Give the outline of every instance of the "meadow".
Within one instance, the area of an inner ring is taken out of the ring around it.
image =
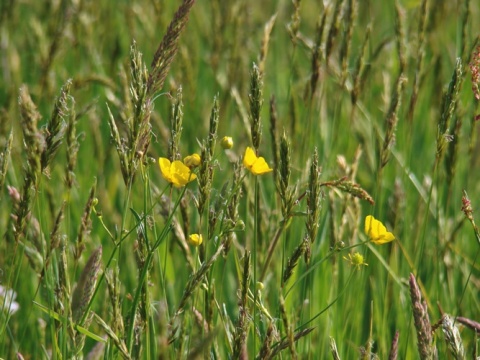
[[[480,233],[476,224],[480,202],[480,5],[479,1],[415,0],[365,1],[351,0],[205,1],[1,0],[0,9],[0,359],[475,359],[480,358]]]

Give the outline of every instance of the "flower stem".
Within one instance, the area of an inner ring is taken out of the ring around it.
[[[253,251],[253,267],[254,267],[253,271],[254,279],[253,286],[254,294],[253,292],[254,298],[253,307],[253,327],[254,325],[253,334],[253,358],[255,357],[256,349],[256,319],[257,321],[256,314],[257,292],[256,285],[257,287],[257,248],[258,228],[259,224],[258,223],[258,216],[259,204],[258,200],[259,190],[258,177],[255,177],[255,196],[254,203],[255,201],[254,210],[254,228]]]

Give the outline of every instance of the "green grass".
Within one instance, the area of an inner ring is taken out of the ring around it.
[[[199,1],[195,3],[164,1],[100,1],[3,1],[0,6],[0,286],[15,291],[16,312],[8,314],[12,298],[0,292],[0,358],[50,359],[183,358],[330,358],[333,338],[340,358],[429,359],[434,348],[440,359],[463,359],[451,347],[459,342],[445,339],[441,326],[443,314],[479,321],[480,236],[474,221],[480,204],[478,122],[478,102],[472,89],[472,72],[479,71],[480,7],[476,1],[436,2],[409,1],[367,2],[348,0],[332,2],[326,9],[319,1]],[[158,165],[158,157],[180,160],[193,153],[202,154],[202,164],[193,170],[198,179],[176,189],[164,179]],[[364,232],[364,220],[369,213],[382,222],[397,240],[376,246]],[[414,275],[428,310],[425,336],[433,325],[433,340],[423,340],[416,328],[421,315],[411,296],[414,286],[410,274]],[[247,145],[265,159],[274,172],[255,176],[241,164]],[[474,330],[455,321],[468,358],[477,353],[477,339]],[[345,258],[359,252],[368,266],[350,264]],[[225,151],[219,144],[224,135],[233,137],[234,147]],[[202,234],[202,246],[188,245],[189,234]],[[397,356],[391,353],[392,342],[398,330]],[[472,212],[465,206],[469,196]]]

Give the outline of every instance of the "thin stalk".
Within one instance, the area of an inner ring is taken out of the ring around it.
[[[259,208],[259,204],[258,200],[259,190],[258,178],[259,177],[255,176],[255,188],[254,221],[254,228],[253,251],[253,275],[254,279],[253,286],[254,291],[253,314],[253,358],[255,357],[256,351],[256,319],[257,321],[256,314],[257,292],[257,240],[259,227],[258,220]]]
[[[155,250],[161,245],[161,243],[171,229],[170,225],[173,218],[173,215],[178,207],[186,191],[187,187],[185,186],[182,191],[175,204],[172,210],[162,231],[156,240],[154,245],[148,253],[145,262],[144,266],[139,277],[139,281],[132,304],[131,311],[129,317],[129,328],[127,334],[127,347],[131,353],[133,341],[133,336],[134,322],[136,310],[139,302],[142,289],[146,281],[146,276],[151,262],[155,254]]]
[[[151,318],[149,286],[145,286],[145,304],[144,304],[146,315],[146,326],[147,328],[145,332],[146,350],[146,359],[150,360],[151,351],[150,347],[152,342],[150,328],[151,322],[150,320]],[[144,178],[143,209],[144,214],[147,214],[147,207],[149,183],[149,177],[144,174],[143,178]],[[147,221],[147,217],[145,216],[143,221],[144,235],[144,242],[148,253],[151,253],[150,246],[150,242],[148,238],[147,232],[148,226]]]
[[[437,174],[437,170],[440,159],[437,155],[434,163],[432,171],[432,182],[429,189],[426,207],[425,214],[423,220],[421,235],[419,246],[419,250],[417,253],[416,265],[415,268],[417,268],[418,272],[416,275],[416,279],[419,277],[420,269],[420,265],[424,263],[424,252],[426,243],[425,238],[427,227],[428,222],[430,205],[432,198],[433,190]]]
[[[324,257],[315,262],[300,276],[296,280],[288,290],[286,291],[284,296],[285,300],[286,300],[288,296],[293,289],[298,283],[304,279],[314,270],[321,264],[330,258],[334,254],[343,252],[366,244],[371,240],[367,240],[353,245],[347,246],[345,247],[340,250],[332,250],[327,253]]]
[[[272,241],[271,242],[267,251],[267,257],[263,266],[263,268],[260,276],[259,281],[263,281],[265,277],[267,271],[277,244],[280,237],[284,231],[285,227],[286,229],[287,219],[286,221],[285,219],[281,221],[281,225],[280,226],[277,230]],[[283,263],[284,261],[282,256],[282,258],[282,270],[283,268]],[[285,252],[285,246],[282,250],[284,254]],[[285,244],[285,241],[282,242]]]
[[[307,325],[312,322],[326,311],[337,302],[340,297],[344,294],[350,282],[353,277],[355,270],[353,267],[352,270],[342,290],[341,291],[332,302],[331,302],[322,310],[310,319],[296,328],[294,331],[298,331]]]
[[[168,251],[168,242],[165,242],[163,252],[163,269],[162,266],[159,266],[161,274],[161,278],[162,286],[164,290],[164,294],[166,300],[167,299],[165,286],[166,281],[165,276],[166,278],[167,257]],[[168,197],[170,200],[172,197],[172,193],[173,189],[170,185],[170,193]],[[159,248],[159,258],[161,258],[161,251]],[[173,210],[170,215],[173,216]]]

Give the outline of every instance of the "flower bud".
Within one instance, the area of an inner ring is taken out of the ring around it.
[[[203,238],[201,234],[192,234],[190,235],[189,236],[189,243],[194,246],[199,246],[202,244],[203,240]]]
[[[224,136],[221,141],[221,145],[223,149],[231,149],[233,146],[233,141],[232,137],[226,136]]]
[[[186,157],[185,156],[184,163],[185,165],[190,168],[198,167],[199,166],[201,162],[201,158],[199,154],[195,153],[191,155]]]

